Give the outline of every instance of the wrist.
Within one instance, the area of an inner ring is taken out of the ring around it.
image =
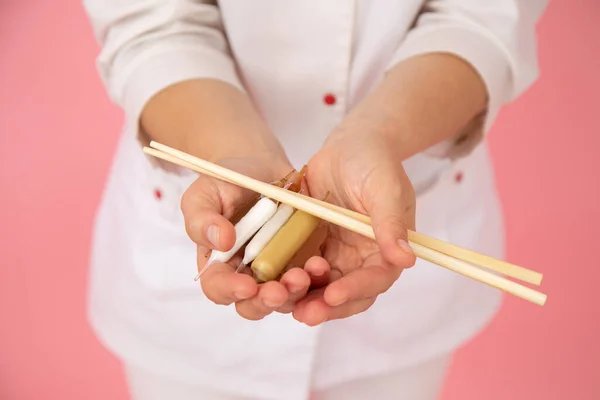
[[[289,164],[286,154],[279,142],[271,137],[269,132],[248,128],[242,131],[240,127],[224,127],[217,131],[219,138],[210,139],[206,139],[207,135],[190,133],[182,144],[181,150],[198,157],[214,163],[222,159],[251,159],[260,160],[265,162],[272,161],[274,165],[285,164]]]
[[[149,138],[212,162],[225,158],[243,158],[257,154],[268,155],[278,161],[285,158],[285,154],[281,146],[257,112],[246,94],[226,83],[208,79],[196,79],[179,83],[164,89],[153,97],[143,110],[140,123]]]
[[[325,146],[341,146],[355,142],[369,143],[393,152],[395,158],[403,159],[410,156],[410,145],[408,132],[411,132],[409,116],[403,112],[402,99],[394,95],[392,86],[386,85],[381,85],[354,108],[346,117],[331,133],[326,141]]]
[[[354,139],[363,135],[382,142],[397,157],[404,159],[423,151],[436,144],[455,137],[475,118],[482,114],[487,104],[487,96],[484,85],[478,75],[467,63],[453,55],[443,54],[426,54],[403,61],[390,70],[375,90],[361,101],[348,115],[331,136],[332,141]]]

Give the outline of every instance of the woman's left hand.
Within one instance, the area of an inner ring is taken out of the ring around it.
[[[415,196],[411,183],[402,166],[401,159],[382,135],[378,135],[377,124],[364,120],[341,127],[332,133],[324,147],[309,161],[307,172],[307,181],[311,196],[321,199],[329,192],[328,202],[371,216],[376,242],[334,225],[329,226],[328,234],[322,247],[323,257],[311,257],[304,266],[306,270],[329,270],[330,283],[325,287],[309,292],[306,298],[296,304],[293,314],[298,321],[311,325],[317,325],[328,320],[345,318],[367,310],[375,301],[378,295],[388,290],[399,277],[403,269],[414,265],[415,257],[407,241],[407,229],[415,229]]]
[[[331,195],[328,201],[370,216],[376,239],[372,241],[346,230],[331,225],[323,247],[323,257],[312,257],[305,265],[306,271],[331,268],[329,284],[323,288],[314,290],[296,304],[294,315],[297,320],[313,326],[327,320],[349,317],[366,310],[373,304],[377,296],[390,288],[404,269],[413,265],[416,260],[407,243],[407,230],[415,227],[415,193],[401,163],[406,159],[444,141],[471,138],[463,145],[452,147],[453,156],[467,153],[479,140],[478,130],[482,129],[481,118],[489,102],[485,84],[475,69],[462,58],[447,53],[429,53],[405,59],[389,70],[380,84],[353,109],[329,137],[323,147],[308,164],[307,181],[312,197],[321,198],[330,190]]]

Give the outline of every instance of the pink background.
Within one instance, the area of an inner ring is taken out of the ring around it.
[[[0,0],[0,263],[0,399],[126,399],[126,388],[118,362],[99,345],[85,322],[85,288],[91,224],[121,124],[121,112],[109,103],[93,66],[97,48],[79,1]],[[600,154],[599,92],[600,86],[600,3],[593,0],[554,0],[540,24],[541,78],[535,86],[502,113],[492,135],[492,147],[507,218],[509,260],[545,273],[544,289],[550,297],[543,309],[510,297],[492,326],[460,352],[443,399],[558,399],[600,399],[600,304],[593,290],[600,279],[600,262],[594,248],[600,235]]]

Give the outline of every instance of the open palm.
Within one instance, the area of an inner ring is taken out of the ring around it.
[[[306,269],[330,269],[330,282],[328,286],[311,291],[305,299],[296,304],[293,316],[300,321],[313,326],[327,320],[347,317],[366,310],[373,304],[378,295],[386,291],[399,277],[403,269],[414,265],[415,259],[406,242],[406,229],[414,227],[414,192],[401,164],[388,151],[384,143],[377,143],[371,136],[364,139],[338,141],[325,146],[308,164],[307,180],[311,196],[321,199],[328,195],[327,201],[364,214],[370,215],[377,240],[375,241],[334,225],[329,225],[328,234],[322,246],[322,257],[312,257],[306,264]]]
[[[249,275],[235,273],[241,260],[238,255],[228,262],[212,264],[201,278],[201,285],[205,296],[216,304],[225,305],[234,304],[239,315],[247,319],[254,320],[261,319],[273,312],[291,312],[296,301],[304,297],[310,287],[316,280],[306,271],[300,268],[291,269],[284,274],[280,280],[259,284]],[[245,214],[257,199],[257,194],[240,187],[206,176],[201,176],[186,190],[181,203],[188,235],[197,245],[198,269],[202,269],[207,260],[205,256],[208,250],[227,251],[235,244],[234,222]],[[236,171],[266,182],[275,181],[290,171],[291,166],[287,165],[276,166],[264,160],[249,157],[221,160],[219,164]]]

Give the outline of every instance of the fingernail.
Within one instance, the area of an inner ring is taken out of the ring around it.
[[[315,327],[324,323],[327,322],[328,319],[326,315],[324,317],[317,322],[313,324],[306,324],[311,327]]]
[[[345,296],[341,296],[332,301],[328,302],[330,306],[334,307],[339,306],[343,304],[347,301],[347,298]]]
[[[398,245],[401,249],[407,253],[412,254],[414,254],[414,252],[412,248],[407,241],[401,239],[397,241]]]
[[[207,238],[215,248],[218,248],[219,244],[219,240],[220,230],[218,226],[213,224],[208,227],[206,231]]]
[[[321,271],[323,270],[317,272],[313,272],[309,271],[312,276],[317,278],[322,277],[325,273],[325,271]]]
[[[267,299],[263,299],[263,304],[268,307],[271,308],[277,308],[281,306],[282,305],[271,301]]]
[[[239,292],[234,292],[234,297],[238,300],[245,300],[253,296],[251,295],[246,294]]]
[[[289,288],[290,293],[296,293],[300,292],[303,288],[302,286],[291,285]]]

